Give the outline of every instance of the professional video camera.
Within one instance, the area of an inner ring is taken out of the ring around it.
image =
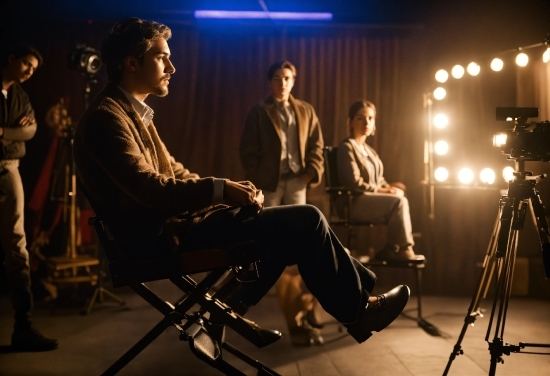
[[[81,73],[89,78],[94,78],[101,68],[102,64],[99,52],[93,48],[89,47],[84,44],[78,44],[75,48],[71,50],[68,56],[68,63],[69,69],[74,69]]]
[[[511,159],[517,160],[534,161],[541,161],[546,162],[550,161],[550,121],[527,123],[528,118],[538,117],[538,108],[532,107],[496,107],[496,120],[503,121],[514,121],[515,125],[513,129],[502,132],[496,133],[493,138],[493,145],[495,149],[500,150]]]

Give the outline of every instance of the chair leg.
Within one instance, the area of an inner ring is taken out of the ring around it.
[[[421,300],[422,292],[422,268],[415,267],[416,278],[417,300],[417,321],[419,322],[423,320],[422,315],[422,302],[421,304],[422,298]]]
[[[131,348],[105,371],[101,376],[107,376],[114,375],[120,371],[123,368],[132,360],[172,324],[171,320],[166,318],[162,320]]]
[[[257,376],[280,376],[280,374],[269,368],[265,365],[259,361],[255,359],[250,357],[239,350],[230,344],[225,341],[222,345],[223,348],[241,360],[257,369],[258,371]]]
[[[219,341],[215,340],[204,328],[201,324],[194,322],[191,326],[187,327],[186,331],[185,326],[180,336],[180,340],[188,341],[191,350],[196,357],[227,375],[245,376],[246,375],[233,366],[222,359],[222,353]],[[192,330],[194,325],[196,330]]]

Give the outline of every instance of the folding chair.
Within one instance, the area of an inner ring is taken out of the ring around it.
[[[129,260],[124,258],[106,222],[96,215],[88,220],[97,233],[99,241],[108,259],[113,288],[128,286],[156,309],[164,315],[163,319],[157,324],[141,339],[105,371],[103,375],[114,375],[123,368],[163,332],[167,327],[174,326],[179,332],[179,339],[188,342],[191,350],[197,357],[223,373],[233,375],[246,375],[223,359],[222,348],[256,369],[258,375],[279,375],[261,362],[250,357],[225,341],[224,329],[227,325],[259,348],[270,344],[259,339],[254,328],[222,301],[243,281],[247,281],[258,274],[255,266],[261,255],[252,241],[226,245],[222,247],[197,250],[157,259],[142,261]],[[146,282],[168,279],[185,293],[183,297],[174,303],[165,301],[147,287]],[[209,272],[205,278],[197,283],[189,274]],[[212,288],[220,279],[224,282],[214,292]],[[232,273],[231,278],[226,278],[228,270]]]
[[[337,147],[329,146],[324,147],[325,175],[325,185],[330,201],[330,215],[329,222],[331,226],[338,226],[346,228],[348,233],[346,247],[351,248],[355,229],[358,227],[373,227],[375,224],[368,222],[355,221],[351,219],[351,207],[354,196],[365,194],[364,192],[351,187],[342,186],[339,179],[337,167]],[[369,268],[386,267],[412,269],[415,273],[417,300],[417,324],[422,327],[432,327],[422,317],[422,295],[421,291],[422,271],[425,266],[425,259],[410,261],[379,261],[371,260],[367,257],[359,257],[359,261],[365,266]],[[337,201],[344,201],[344,207],[339,210],[337,206]],[[345,200],[341,200],[344,196]]]

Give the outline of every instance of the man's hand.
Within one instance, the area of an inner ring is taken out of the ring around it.
[[[299,176],[299,178],[303,183],[303,184],[307,186],[311,181],[313,178],[313,176],[309,173],[305,172]]]
[[[377,193],[385,193],[394,195],[402,197],[404,196],[404,191],[401,189],[396,187],[390,186],[391,187],[386,187],[378,188]]]
[[[27,116],[23,116],[19,121],[19,126],[24,127],[34,125],[36,122],[36,120],[32,117]]]
[[[255,201],[258,208],[260,210],[263,208],[264,204],[264,196],[262,190],[257,190],[256,193]]]
[[[234,206],[246,206],[254,204],[258,204],[260,209],[263,205],[263,194],[250,182],[235,182],[230,180],[226,180],[224,188],[224,202],[229,205]]]

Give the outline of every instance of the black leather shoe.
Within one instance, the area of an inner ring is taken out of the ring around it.
[[[372,335],[371,331],[381,331],[391,324],[399,315],[405,307],[410,296],[410,288],[404,284],[396,287],[384,294],[377,296],[377,302],[368,306],[360,315],[356,323],[350,324],[345,324],[348,332],[357,342],[361,343],[367,340]]]
[[[15,329],[12,335],[11,343],[13,351],[29,352],[48,351],[56,349],[58,346],[57,340],[44,337],[40,332],[31,326],[27,328],[21,329]]]

